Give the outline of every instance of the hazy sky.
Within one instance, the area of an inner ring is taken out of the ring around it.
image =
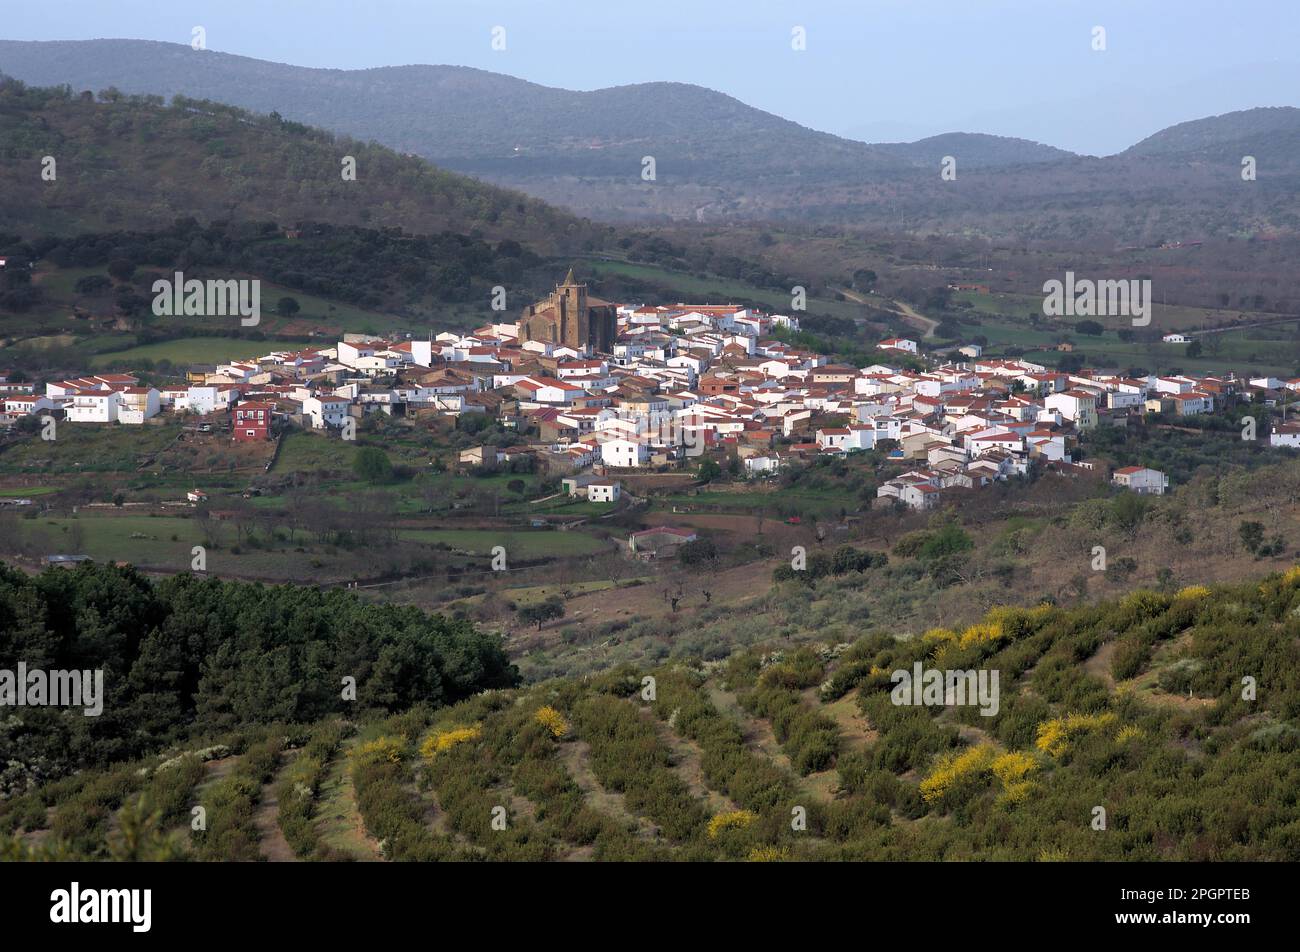
[[[1021,136],[1082,152],[1106,155],[1172,123],[1258,105],[1300,105],[1299,0],[680,0],[44,0],[3,5],[0,36],[9,39],[143,38],[188,43],[194,25],[205,27],[209,49],[306,66],[353,68],[419,63],[471,65],[554,86],[583,89],[662,79],[698,83],[817,129],[874,141],[915,138],[946,131],[977,131]],[[791,30],[806,29],[807,50],[791,50]],[[506,50],[491,49],[491,30],[505,27]],[[1092,50],[1095,26],[1105,27],[1106,51]]]

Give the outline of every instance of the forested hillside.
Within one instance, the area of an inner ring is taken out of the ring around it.
[[[0,722],[0,750],[5,751],[0,793],[6,797],[79,768],[103,765],[152,753],[178,740],[278,721],[310,722],[333,714],[404,710],[412,705],[452,703],[484,689],[514,685],[517,678],[498,641],[468,625],[406,607],[371,605],[344,591],[286,586],[265,587],[180,574],[155,584],[131,568],[86,564],[71,572],[49,571],[34,578],[0,565],[0,669],[14,672],[21,661],[31,670],[103,670],[103,714],[85,717],[81,709],[29,708]],[[346,679],[353,679],[355,701],[345,699]]]
[[[182,578],[166,583],[176,605],[165,618],[129,570],[86,569],[26,583],[8,576],[6,640],[47,641],[49,658],[92,664],[121,644],[140,670],[136,714],[144,717],[155,670],[181,667],[169,654],[181,637],[201,644],[209,661],[183,675],[200,724],[234,729],[228,737],[176,743],[165,753],[22,790],[0,804],[7,857],[425,860],[665,859],[774,861],[807,859],[1294,860],[1300,857],[1300,727],[1300,568],[1240,585],[1132,592],[1119,600],[1077,607],[996,608],[967,625],[904,638],[882,626],[844,641],[790,644],[793,631],[719,661],[660,663],[463,697],[470,689],[508,684],[509,670],[467,630],[411,614],[361,606],[348,596],[260,589]],[[1000,672],[1000,691],[992,717],[973,705],[899,705],[892,672],[926,668]],[[370,660],[359,689],[374,713],[337,715],[339,704],[314,690]],[[59,617],[79,616],[92,639],[61,655],[49,596],[67,592]],[[403,653],[425,637],[442,646],[436,673]],[[192,805],[204,805],[209,823],[199,832],[184,824]],[[291,671],[307,675],[305,698],[281,679]],[[119,716],[99,742],[137,726]],[[152,632],[134,648],[126,629]]]
[[[1123,153],[1097,158],[1022,139],[961,131],[908,143],[869,144],[816,131],[698,85],[655,82],[580,91],[548,87],[507,75],[455,66],[412,65],[362,70],[311,69],[165,43],[108,39],[78,42],[0,41],[0,70],[37,84],[68,84],[77,92],[115,87],[128,93],[213,100],[286,117],[411,153],[599,219],[624,222],[787,222],[1029,242],[1137,244],[1300,233],[1298,113],[1294,108],[1250,109],[1183,123],[1156,133]],[[329,199],[340,214],[357,215],[346,194],[324,191],[311,196]],[[1243,156],[1256,159],[1256,178],[1241,178]],[[945,155],[955,159],[956,178],[939,175]],[[491,203],[470,216],[487,219],[485,234],[494,223]],[[644,157],[655,158],[655,178],[642,179]],[[378,212],[388,221],[404,206],[392,197],[393,208]],[[518,216],[501,209],[502,224]],[[241,172],[240,189],[253,189]]]
[[[127,96],[110,90],[98,100],[63,89],[29,88],[18,82],[0,80],[0,185],[6,230],[26,233],[143,230],[183,216],[205,221],[246,219],[290,223],[305,220],[403,230],[412,233],[450,232],[528,243],[544,253],[588,248],[605,231],[532,198],[433,167],[424,160],[285,120],[278,115],[255,115],[227,105],[182,99],[165,106],[161,96]],[[355,159],[355,180],[345,180],[345,158]]]

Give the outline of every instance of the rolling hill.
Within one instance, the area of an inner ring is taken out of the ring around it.
[[[125,92],[209,99],[265,113],[275,111],[295,120],[385,144],[459,170],[520,178],[583,175],[640,178],[642,156],[654,154],[665,176],[715,184],[741,172],[761,178],[820,177],[904,168],[905,164],[864,144],[808,129],[708,89],[681,83],[649,83],[583,92],[551,88],[504,75],[464,67],[417,65],[346,71],[304,68],[152,41],[98,40],[79,42],[28,43],[0,41],[0,70],[37,85],[71,84],[75,90],[115,87]]]
[[[261,116],[219,104],[184,99],[165,106],[159,97],[110,95],[105,102],[59,90],[34,88],[12,81],[0,84],[0,200],[7,230],[68,233],[122,229],[148,230],[183,216],[202,220],[313,221],[424,233],[448,232],[524,242],[546,253],[587,247],[606,230],[534,199],[435,167],[417,157],[398,154],[389,148],[342,138],[273,115]],[[344,180],[346,158],[355,159],[355,180]]]
[[[1240,158],[1244,153],[1240,149],[1265,149],[1270,158],[1285,159],[1288,164],[1294,164],[1294,146],[1300,138],[1300,109],[1289,107],[1268,107],[1241,111],[1182,123],[1162,130],[1137,143],[1121,154],[1132,157],[1169,157],[1174,156],[1212,158]]]
[[[0,69],[28,82],[215,100],[373,140],[602,220],[809,223],[1023,241],[1088,241],[1128,245],[1217,237],[1299,233],[1300,125],[1294,109],[1251,110],[1183,124],[1158,133],[1122,154],[1102,158],[1079,156],[1035,142],[973,133],[953,133],[911,143],[870,144],[817,132],[702,87],[670,82],[648,83],[583,92],[551,88],[500,74],[454,66],[404,66],[352,71],[303,68],[170,44],[127,39],[66,42],[0,41]],[[1255,155],[1260,173],[1248,191],[1240,188],[1240,156]],[[958,179],[941,182],[937,164],[947,154],[957,159]],[[643,157],[656,160],[655,180],[641,179]]]
[[[1064,160],[1074,157],[1071,152],[1023,139],[972,133],[949,133],[906,143],[879,144],[875,148],[929,170],[938,168],[944,156],[960,156],[961,166],[973,168],[998,168]]]
[[[996,608],[963,630],[937,629],[912,637],[880,630],[837,643],[809,630],[734,653],[723,662],[677,661],[623,666],[592,676],[515,686],[492,640],[438,616],[366,605],[352,595],[177,578],[165,584],[176,606],[115,668],[131,662],[130,690],[114,698],[113,717],[63,738],[56,727],[81,712],[56,712],[29,727],[6,770],[11,795],[0,801],[0,858],[421,861],[1150,860],[1295,860],[1300,854],[1297,649],[1294,616],[1300,601],[1300,570],[1238,585],[1131,592],[1122,599],[1077,607]],[[129,569],[86,565],[63,579],[56,569],[33,581],[5,573],[4,584],[36,605],[58,593],[132,619],[149,613],[154,592]],[[915,667],[1001,673],[997,688],[953,705],[895,687]],[[138,705],[171,727],[190,717],[208,726],[142,754],[113,748],[126,712]],[[167,632],[196,629],[215,657],[242,660],[167,690],[185,671],[168,671]],[[314,615],[324,605],[351,622],[370,612],[383,619],[384,662],[370,667],[372,646],[335,645],[337,628]],[[348,706],[325,688],[349,662],[369,669],[356,710],[309,714]],[[487,658],[486,673],[451,658],[421,670],[409,651],[434,637],[449,651]],[[285,631],[260,619],[253,634],[229,625],[240,600],[274,605]],[[68,749],[94,750],[94,765],[62,777],[33,761]],[[105,650],[116,630],[64,641],[68,658]],[[205,805],[206,826],[191,830],[190,808]],[[426,701],[401,709],[411,693],[428,693]],[[386,712],[372,681],[392,693]],[[199,700],[193,713],[178,705],[193,692]],[[294,692],[284,680],[306,678]]]

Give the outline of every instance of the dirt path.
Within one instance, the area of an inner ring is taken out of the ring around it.
[[[284,836],[278,823],[278,800],[276,788],[286,770],[301,752],[298,748],[284,751],[279,765],[270,782],[262,787],[262,793],[255,811],[253,821],[259,840],[258,846],[261,857],[268,862],[297,862],[298,858]]]
[[[592,622],[606,621],[621,617],[638,616],[649,617],[671,613],[671,607],[663,593],[667,581],[657,580],[642,585],[622,588],[615,593],[603,590],[575,597],[566,603],[567,614],[565,623],[581,620]],[[686,587],[678,615],[705,605],[700,589],[708,588],[712,594],[712,604],[727,603],[752,598],[770,588],[772,569],[776,562],[759,561],[719,572],[709,577],[702,577]],[[559,641],[559,632],[544,631],[542,635],[552,641]]]
[[[656,832],[654,825],[647,819],[633,814],[627,807],[623,794],[609,791],[597,779],[590,765],[590,747],[585,741],[575,740],[559,745],[558,758],[581,791],[587,804],[594,810],[611,817],[614,821],[637,830],[638,835],[648,838],[655,836]]]
[[[847,288],[837,286],[835,290],[854,303],[887,311],[891,304],[908,322],[922,330],[926,339],[933,338],[939,322],[915,311],[910,305],[900,300],[878,297],[873,300]]]
[[[852,691],[836,701],[828,704],[821,704],[817,694],[817,687],[811,690],[811,707],[832,719],[840,730],[843,751],[850,752],[861,752],[880,737],[859,710],[856,701],[856,691]]]
[[[895,305],[908,322],[924,331],[923,338],[928,339],[935,337],[935,330],[939,325],[939,321],[927,317],[917,312],[905,302],[892,299],[891,303]]]
[[[737,811],[738,807],[732,800],[707,785],[702,767],[702,753],[698,746],[677,734],[668,724],[657,717],[649,706],[640,708],[640,713],[653,724],[661,742],[669,748],[672,768],[686,784],[691,795],[705,803],[710,812],[715,813]]]
[[[453,834],[449,827],[447,815],[438,801],[436,791],[432,789],[422,790],[414,783],[410,783],[407,788],[411,796],[424,804],[424,819],[429,828],[439,837],[448,837],[457,838],[459,834]]]
[[[750,750],[772,761],[797,778],[791,762],[776,738],[769,723],[764,719],[754,717],[742,708],[735,694],[711,682],[708,687],[708,698],[721,713],[736,722],[740,727],[746,743]]]
[[[1112,693],[1115,687],[1115,680],[1111,669],[1113,657],[1117,649],[1118,642],[1113,640],[1103,644],[1097,652],[1083,663],[1082,669],[1085,673],[1103,680]]]
[[[329,775],[321,787],[316,821],[321,840],[327,845],[360,861],[379,861],[383,859],[378,841],[369,834],[360,815],[350,774],[347,769],[348,758],[342,750],[331,767]]]

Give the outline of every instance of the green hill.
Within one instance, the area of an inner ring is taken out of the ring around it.
[[[107,665],[111,707],[88,727],[80,713],[53,713],[17,727],[0,814],[6,857],[418,860],[799,860],[1294,860],[1300,857],[1300,813],[1295,802],[1300,746],[1300,569],[1240,584],[1167,593],[1138,590],[1117,600],[1076,607],[996,608],[972,625],[906,637],[882,630],[830,644],[811,627],[736,652],[724,661],[655,663],[505,689],[490,643],[413,609],[366,608],[355,597],[177,579],[163,584],[171,606],[166,610],[129,570],[87,567],[26,580],[11,573],[3,580],[17,610],[4,617],[7,667],[18,651],[70,666]],[[965,705],[899,704],[894,675],[917,666],[999,674],[997,693]],[[409,652],[440,628],[448,646],[478,644],[458,658]],[[174,656],[186,631],[211,653],[207,664]],[[157,723],[164,750],[140,750],[140,718]],[[57,634],[92,606],[112,624]],[[49,768],[70,753],[89,769],[61,778]],[[339,677],[357,670],[357,702],[339,700]],[[208,827],[194,833],[185,822],[193,805],[205,806]],[[359,624],[372,641],[333,640]],[[462,687],[435,689],[438,669]],[[492,690],[457,699],[473,684]]]
[[[589,246],[604,230],[534,199],[431,166],[421,158],[401,155],[387,148],[343,138],[271,115],[261,116],[219,104],[180,99],[168,107],[159,97],[110,94],[106,102],[56,89],[25,88],[20,82],[0,82],[0,190],[5,230],[30,234],[153,229],[176,218],[194,217],[202,221],[247,220],[292,223],[303,220],[422,233],[448,232],[528,243],[543,252],[570,251]],[[344,180],[344,160],[355,158],[355,181]],[[53,180],[42,173],[52,167]]]
[[[868,144],[809,129],[709,89],[684,83],[656,82],[580,91],[548,87],[492,72],[453,66],[411,65],[361,70],[310,69],[159,42],[108,39],[70,42],[0,41],[0,70],[32,83],[213,100],[286,117],[412,153],[598,219],[613,222],[783,222],[1026,242],[1143,244],[1300,232],[1295,109],[1253,109],[1173,126],[1120,154],[1102,158],[1077,155],[1026,140],[973,133],[950,133],[911,143]],[[1257,157],[1259,179],[1242,189],[1240,161],[1245,154]],[[947,154],[957,159],[957,179],[940,179],[938,163]],[[645,156],[655,157],[655,180],[641,178]]]

